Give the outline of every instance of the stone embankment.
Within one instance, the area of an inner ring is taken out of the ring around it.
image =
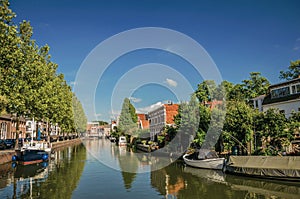
[[[69,146],[71,146],[79,144],[82,142],[80,138],[76,138],[78,139],[73,139],[69,140],[61,141],[51,143],[51,146],[52,150],[57,150],[57,149]]]
[[[76,145],[81,143],[81,139],[79,138],[75,139],[62,141],[54,142],[51,143],[52,149],[53,150],[59,150],[61,148]],[[12,156],[16,154],[14,150],[2,150],[4,151],[0,151],[0,165],[3,164],[7,163],[12,161]]]
[[[0,165],[3,164],[7,163],[12,161],[12,156],[15,155],[15,151],[13,150],[7,150],[3,151],[0,151]]]

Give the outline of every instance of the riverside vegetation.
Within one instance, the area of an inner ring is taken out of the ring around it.
[[[270,109],[265,112],[260,112],[256,109],[254,109],[252,99],[260,95],[267,94],[270,84],[267,78],[263,77],[260,72],[251,72],[249,79],[244,80],[239,84],[234,84],[225,80],[218,85],[212,80],[206,80],[198,84],[198,89],[193,93],[189,102],[182,102],[179,106],[179,113],[174,119],[176,125],[165,127],[158,136],[155,144],[162,147],[172,140],[178,132],[181,137],[187,136],[189,132],[196,132],[191,146],[196,147],[201,147],[204,142],[209,127],[215,131],[219,131],[220,137],[216,140],[215,151],[229,153],[235,145],[240,147],[240,153],[246,154],[267,155],[276,155],[285,153],[286,149],[294,138],[295,133],[299,133],[300,123],[300,112],[294,112],[291,117],[287,118],[276,109]],[[152,145],[153,141],[143,138],[149,135],[149,130],[142,130],[137,128],[136,123],[137,117],[135,113],[135,109],[127,97],[123,103],[119,127],[113,132],[113,136],[127,135],[129,137],[136,137],[136,140],[140,143]],[[300,59],[291,63],[287,71],[281,71],[279,78],[284,80],[288,80],[298,78],[300,74]],[[217,100],[222,101],[222,105],[218,104],[213,110],[206,106],[208,102],[212,102]],[[209,126],[213,120],[214,126]],[[198,121],[198,128],[194,129]],[[188,140],[186,138],[181,140]]]

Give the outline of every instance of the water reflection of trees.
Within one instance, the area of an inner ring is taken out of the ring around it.
[[[115,153],[117,156],[119,163],[123,180],[124,184],[124,186],[126,189],[130,189],[136,177],[136,173],[138,172],[139,166],[139,161],[135,155],[128,151],[126,147],[115,147],[116,150]]]
[[[70,147],[60,151],[57,151],[56,159],[48,166],[49,171],[45,179],[41,178],[36,178],[34,177],[29,179],[24,183],[20,182],[16,185],[21,187],[21,192],[17,191],[12,198],[61,198],[71,198],[72,193],[77,186],[81,175],[84,168],[86,157],[86,151],[84,145],[77,145],[79,146]],[[20,178],[16,178],[16,180],[20,180]],[[28,186],[32,186],[29,189]]]

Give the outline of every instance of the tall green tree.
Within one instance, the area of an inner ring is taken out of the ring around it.
[[[182,145],[182,149],[185,150],[188,146],[193,139],[196,135],[198,131],[199,125],[199,103],[196,94],[192,94],[189,102],[182,102],[179,106],[178,115],[175,120],[176,125],[178,128],[177,132],[180,138],[180,144]]]
[[[0,96],[2,96],[6,99],[5,108],[8,113],[14,115],[14,119],[17,124],[16,131],[16,136],[18,139],[19,128],[19,124],[20,116],[24,114],[26,111],[25,101],[26,97],[23,93],[23,89],[26,85],[23,78],[19,78],[20,71],[22,70],[22,63],[24,55],[19,46],[20,46],[21,40],[18,34],[17,26],[13,22],[13,18],[15,17],[15,13],[9,8],[9,2],[6,0],[1,0],[0,3],[0,86]]]
[[[119,119],[119,128],[123,133],[131,135],[131,134],[137,130],[137,124],[138,123],[134,122],[132,115],[132,109],[130,108],[131,104],[129,99],[127,98],[125,98],[123,102],[121,113]]]
[[[300,60],[295,60],[297,61],[291,61],[289,67],[288,65],[288,70],[284,71],[280,71],[280,75],[279,78],[282,79],[289,80],[297,78],[300,76]]]
[[[136,123],[137,123],[138,119],[136,112],[136,109],[135,108],[129,100],[129,109],[131,116],[133,122]]]
[[[21,116],[29,117],[33,117],[37,120],[51,122],[55,124],[58,123],[64,131],[71,132],[80,127],[75,127],[73,104],[72,100],[74,95],[71,90],[71,88],[66,82],[62,74],[57,74],[57,65],[51,61],[51,57],[49,53],[49,46],[39,47],[32,38],[33,29],[28,21],[22,21],[18,26],[14,24],[13,19],[15,15],[9,7],[9,0],[0,0],[0,82],[1,110],[4,109],[9,113],[13,115],[17,121],[17,131],[19,126],[18,121]],[[83,112],[82,106],[80,109],[80,102],[77,102],[78,112]],[[76,121],[76,125],[81,124],[82,131],[84,122],[82,119],[80,122]]]
[[[223,136],[224,140],[228,145],[226,147],[229,151],[233,145],[241,145],[245,147],[246,147],[248,142],[252,141],[253,137],[253,124],[254,112],[255,110],[253,109],[243,101],[231,101],[233,102],[228,102],[226,108],[226,116],[224,126],[224,131]]]
[[[87,122],[87,118],[84,112],[82,105],[78,99],[75,95],[74,93],[73,96],[73,100],[74,118],[75,128],[76,132],[81,133],[85,132],[86,130]],[[100,120],[99,123],[100,125]]]

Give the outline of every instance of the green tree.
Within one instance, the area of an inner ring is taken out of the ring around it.
[[[288,146],[293,139],[296,134],[299,134],[300,130],[300,112],[292,112],[292,114],[289,118],[287,124],[287,131],[288,129],[286,140],[282,142],[284,146]]]
[[[251,72],[250,74],[250,78],[246,80],[243,80],[243,85],[245,89],[247,99],[251,99],[256,97],[260,95],[266,94],[267,91],[270,84],[267,78],[263,77],[260,72]]]
[[[132,114],[132,108],[130,108],[131,104],[129,99],[127,98],[125,98],[123,102],[122,108],[119,120],[119,128],[123,133],[131,135],[131,134],[137,130],[137,124],[138,123],[134,122]]]
[[[193,141],[198,147],[201,146],[205,139],[205,136],[209,128],[210,123],[211,119],[211,112],[210,108],[209,108],[202,104],[199,104],[199,127],[196,133],[195,137]]]
[[[7,101],[5,97],[4,96],[0,96],[0,114],[2,114],[7,110],[5,110],[7,105]]]
[[[87,118],[83,109],[82,105],[78,99],[73,92],[73,103],[74,117],[75,129],[77,133],[82,133],[86,131],[87,122]],[[99,120],[99,124],[102,125],[104,124],[100,124],[100,121]],[[105,124],[107,124],[106,122]]]
[[[246,147],[248,142],[252,141],[253,137],[253,124],[254,112],[255,110],[253,109],[243,101],[231,101],[233,102],[228,102],[226,108],[226,116],[224,126],[224,131],[223,136],[224,140],[227,144],[225,148],[228,150],[230,150],[232,146],[238,144],[243,146]]]
[[[212,80],[206,80],[199,84],[198,83],[198,87],[195,93],[200,103],[206,102],[208,101],[212,101],[215,97],[214,95],[216,91],[217,87],[214,81]]]
[[[177,132],[179,140],[175,142],[177,142],[182,145],[181,150],[185,150],[193,139],[190,139],[194,137],[195,137],[198,131],[199,125],[199,102],[198,102],[196,94],[192,94],[189,102],[183,102],[179,105],[178,114],[175,119],[175,123],[177,127]]]
[[[267,142],[267,147],[271,146],[277,150],[281,149],[285,140],[289,138],[290,136],[290,132],[288,131],[287,124],[287,119],[286,119],[284,114],[280,113],[277,109],[269,109],[264,113],[259,115],[256,119],[256,124],[255,124],[257,132],[260,133],[261,137]]]
[[[129,102],[129,109],[131,116],[133,122],[136,123],[137,123],[138,119],[136,112],[136,110],[134,106],[132,105],[130,101]]]
[[[280,75],[279,78],[282,79],[289,80],[297,78],[300,76],[300,60],[295,60],[297,61],[291,61],[287,71],[280,71]]]

